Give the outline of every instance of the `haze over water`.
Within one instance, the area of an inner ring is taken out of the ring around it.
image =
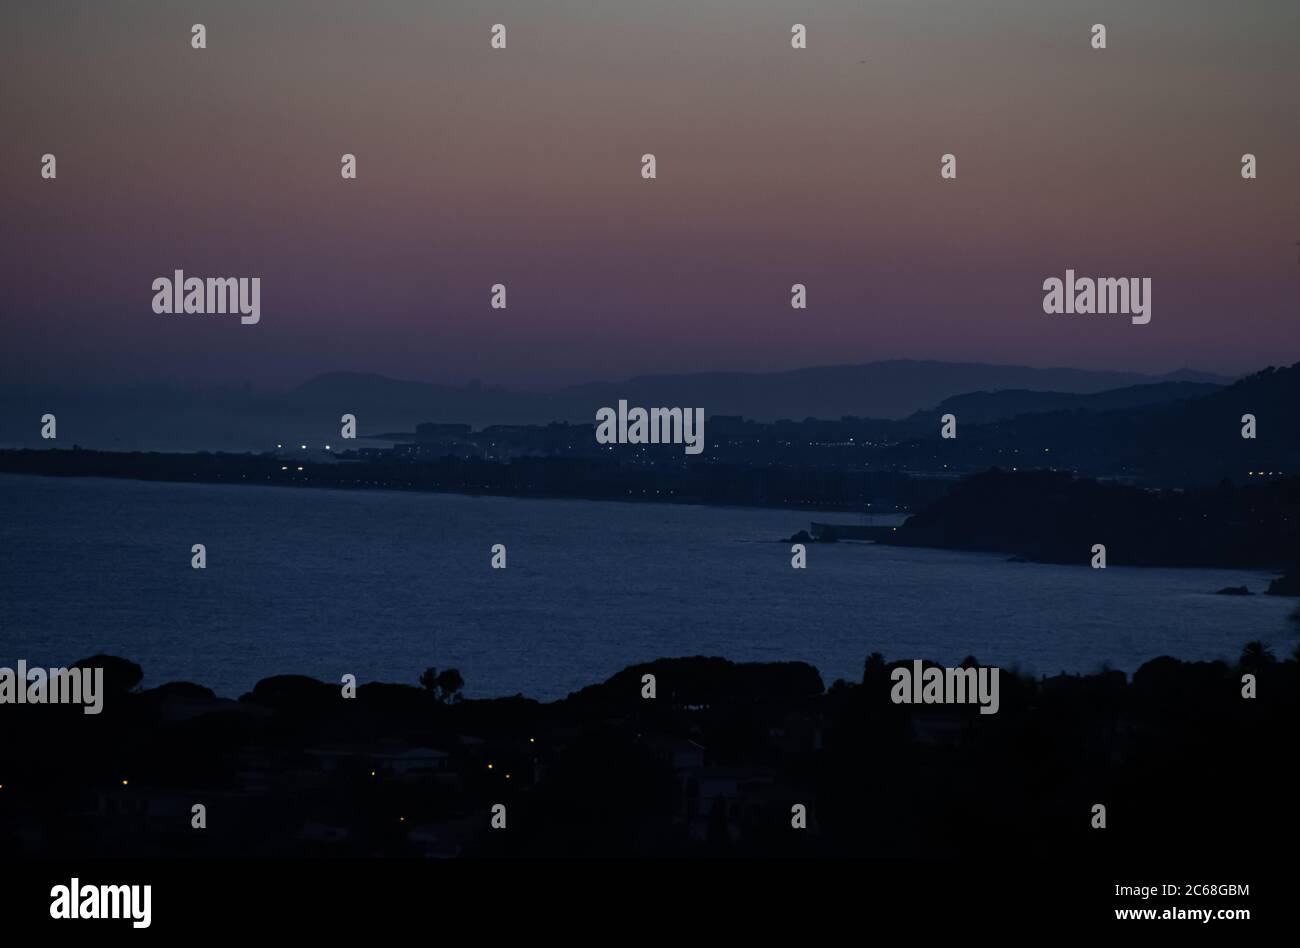
[[[198,485],[0,475],[0,663],[64,664],[104,651],[142,664],[146,687],[188,679],[235,698],[265,676],[296,673],[336,682],[343,676],[412,684],[427,665],[461,669],[470,698],[515,694],[552,700],[642,660],[702,654],[751,661],[805,660],[818,668],[828,686],[837,677],[858,680],[865,655],[878,650],[889,659],[923,657],[954,665],[971,653],[982,662],[1048,674],[1095,671],[1104,663],[1129,672],[1161,653],[1187,660],[1233,659],[1252,638],[1289,648],[1286,598],[1214,596],[1228,584],[1262,591],[1271,574],[1249,571],[1066,567],[1008,562],[1003,556],[848,544],[810,546],[807,570],[791,570],[789,544],[775,542],[817,519],[851,523],[861,517],[803,511],[484,497],[442,494]],[[499,542],[508,548],[508,569],[490,570],[490,546]],[[192,570],[190,548],[206,544],[208,569]]]

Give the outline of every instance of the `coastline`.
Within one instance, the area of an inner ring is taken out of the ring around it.
[[[846,502],[757,502],[739,497],[722,500],[657,490],[650,496],[648,487],[628,488],[625,494],[606,490],[571,490],[477,489],[465,484],[444,486],[434,482],[395,478],[384,481],[336,476],[343,462],[304,463],[301,471],[265,454],[126,452],[104,452],[73,448],[0,450],[0,475],[109,479],[236,486],[252,486],[451,494],[475,497],[512,497],[526,499],[563,499],[633,503],[651,503],[728,508],[786,509],[835,515],[864,514],[857,506]],[[88,461],[90,454],[112,459],[131,458],[130,466],[91,467],[73,463],[41,463],[42,458],[60,462]],[[170,470],[145,471],[143,463],[161,461],[178,465]],[[223,472],[215,471],[213,462],[232,462],[234,467]]]

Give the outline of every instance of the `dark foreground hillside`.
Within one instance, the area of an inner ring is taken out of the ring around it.
[[[1237,667],[1155,658],[1128,679],[1120,672],[1032,680],[1001,672],[999,713],[981,716],[975,706],[892,704],[889,664],[875,654],[866,661],[862,681],[824,686],[816,670],[804,664],[734,664],[718,658],[665,659],[632,668],[550,705],[523,698],[460,702],[458,674],[427,675],[426,687],[370,683],[345,700],[340,687],[293,675],[266,679],[236,702],[189,683],[139,690],[140,668],[116,658],[86,662],[109,667],[111,690],[98,717],[64,706],[0,706],[0,850],[6,857],[115,855],[390,856],[838,854],[989,861],[1141,856],[1262,858],[1272,851],[1294,855],[1297,840],[1293,776],[1300,666],[1252,644]],[[1244,673],[1257,675],[1258,698],[1242,697]],[[791,828],[795,805],[807,807],[807,829]],[[1106,806],[1107,828],[1092,829],[1094,804]],[[656,676],[657,697],[641,697],[646,673]],[[492,828],[494,805],[505,805],[506,828]],[[205,807],[206,828],[194,828],[195,805]]]

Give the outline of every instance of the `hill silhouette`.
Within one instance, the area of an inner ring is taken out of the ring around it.
[[[1044,468],[1130,477],[1161,486],[1208,485],[1226,478],[1240,484],[1262,473],[1271,477],[1300,473],[1300,419],[1293,407],[1300,403],[1300,365],[1267,368],[1221,388],[1202,389],[1182,384],[1147,386],[1075,398],[1017,393],[965,396],[948,402],[958,420],[958,438],[944,442],[940,436],[939,412],[922,413],[905,423],[903,437],[920,438],[903,444],[895,454],[905,463],[914,463],[918,455],[937,459],[956,468],[979,469],[997,465],[1021,469]],[[1242,438],[1242,417],[1255,415],[1257,431],[1254,439]],[[1020,409],[1030,410],[982,423],[978,419]],[[1105,407],[1112,401],[1124,407]]]
[[[0,444],[46,448],[30,420],[52,410],[59,418],[59,439],[104,450],[261,451],[284,441],[322,446],[338,439],[340,414],[348,411],[358,417],[361,437],[412,430],[421,422],[459,422],[481,427],[500,424],[546,424],[553,421],[591,422],[597,409],[626,397],[632,404],[703,407],[707,415],[740,415],[756,420],[858,417],[900,420],[963,393],[1008,389],[1088,395],[1111,389],[1165,382],[1224,384],[1228,379],[1184,369],[1166,376],[1084,370],[933,361],[890,360],[856,365],[824,366],[777,372],[718,372],[648,375],[616,381],[593,382],[540,392],[473,383],[461,386],[395,379],[381,374],[344,371],[326,373],[281,391],[255,391],[245,387],[203,388],[164,383],[92,388],[63,384],[0,386]]]
[[[1079,393],[1017,389],[972,392],[946,398],[931,410],[921,411],[908,418],[908,422],[927,428],[937,426],[943,414],[952,413],[968,424],[984,424],[1021,415],[1057,411],[1092,411],[1129,410],[1201,397],[1219,390],[1222,386],[1212,382],[1168,381],[1156,383],[1130,386],[1093,393]]]

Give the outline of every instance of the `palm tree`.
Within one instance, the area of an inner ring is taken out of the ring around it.
[[[1263,642],[1254,641],[1247,644],[1242,651],[1239,663],[1242,668],[1252,672],[1256,672],[1275,662],[1276,658]]]

